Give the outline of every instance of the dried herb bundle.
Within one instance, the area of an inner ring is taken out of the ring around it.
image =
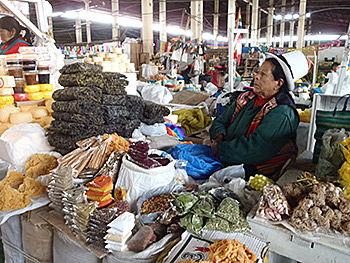
[[[109,106],[102,106],[102,108],[104,112],[104,119],[107,120],[117,120],[120,118],[124,118],[124,119],[129,117],[129,112],[130,112],[126,107],[122,106],[113,106],[107,105]]]
[[[103,77],[101,73],[87,73],[77,72],[79,73],[63,74],[61,75],[58,80],[59,84],[65,87],[80,86],[90,86],[94,87],[95,86],[102,87],[104,83]]]
[[[146,118],[150,118],[161,117],[166,116],[170,114],[170,110],[166,107],[155,103],[150,101],[144,101],[144,105],[145,105],[143,114]]]
[[[93,72],[97,73],[101,73],[103,69],[104,68],[100,65],[87,63],[73,63],[75,64],[66,65],[61,69],[58,71],[62,74],[68,74],[82,72],[88,72],[93,73]]]
[[[132,120],[125,124],[117,124],[105,125],[103,126],[104,132],[104,133],[108,133],[108,134],[116,132],[118,134],[123,137],[131,137],[134,130],[140,125],[140,121],[138,120]]]
[[[60,133],[49,133],[48,136],[48,141],[51,146],[61,149],[74,150],[76,147],[77,149],[76,142],[83,139],[88,138],[88,136],[80,136],[82,135],[73,136]]]
[[[49,131],[57,132],[69,135],[80,135],[84,136],[86,135],[93,136],[102,134],[103,132],[102,126],[93,125],[89,125],[78,123],[71,122],[57,121],[56,120],[51,122],[51,126],[49,129]]]
[[[100,88],[94,87],[96,88],[88,87],[68,87],[63,89],[57,90],[53,93],[53,99],[57,101],[68,101],[77,100],[92,101],[97,103],[101,103],[102,91]]]
[[[53,111],[52,116],[55,120],[62,121],[79,123],[88,125],[92,124],[96,125],[100,125],[104,124],[104,119],[100,116],[102,115],[84,115],[75,113],[61,112],[54,112]]]
[[[111,95],[103,94],[101,99],[101,103],[104,105],[124,106],[128,105],[127,104],[127,96],[123,95]]]
[[[102,111],[99,104],[94,102],[76,100],[74,101],[57,101],[52,104],[52,107],[53,111],[61,112],[80,113],[78,114],[91,115],[102,114]]]

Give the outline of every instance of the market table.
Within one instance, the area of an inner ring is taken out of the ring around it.
[[[270,243],[270,251],[294,260],[304,263],[314,262],[321,263],[341,263],[350,262],[350,237],[338,236],[318,233],[316,238],[311,236],[312,235],[308,232],[304,234],[299,231],[293,232],[285,226],[273,222],[256,216],[256,212],[257,206],[248,214],[247,219],[252,229],[252,234]],[[290,182],[294,182],[303,171],[313,172],[315,168],[315,164],[312,163],[312,159],[313,153],[309,151],[304,151],[299,157],[294,165],[281,177],[277,183],[282,186]]]
[[[340,239],[336,243],[334,239],[318,238],[316,242],[315,239],[307,236],[294,233],[285,227],[280,225],[276,225],[265,219],[255,216],[255,208],[248,215],[247,219],[252,229],[252,234],[262,239],[270,242],[270,251],[271,251],[303,263],[309,263],[313,262],[322,263],[341,263],[350,262],[350,237],[345,242],[345,244],[341,244]]]

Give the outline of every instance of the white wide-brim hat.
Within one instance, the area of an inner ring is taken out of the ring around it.
[[[284,61],[279,58],[279,57],[275,55],[270,53],[266,54],[266,59],[268,58],[272,58],[276,59],[281,66],[287,80],[289,90],[293,91],[294,87],[294,82],[299,79],[305,76],[308,72],[308,63],[306,58],[304,54],[299,50],[298,50],[296,51],[295,51],[283,54],[282,55],[287,61],[291,69],[291,72],[290,70]]]

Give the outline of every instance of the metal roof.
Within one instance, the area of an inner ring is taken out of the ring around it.
[[[311,34],[341,34],[346,32],[350,18],[350,0],[307,0],[307,12],[311,12]],[[53,22],[54,36],[58,44],[75,44],[75,20],[59,17],[54,17]],[[190,0],[167,0],[167,25],[175,25],[180,26],[183,10],[185,10],[185,19],[183,19],[183,28],[186,23],[187,18],[187,14],[190,14]],[[112,28],[111,24],[94,23],[91,24],[92,38],[93,42],[105,42],[111,40],[112,36]],[[121,16],[129,16],[141,18],[141,0],[119,0],[119,11]],[[49,0],[53,7],[53,12],[62,12],[77,9],[84,9],[84,4],[82,0]],[[214,0],[203,0],[204,4],[204,19],[203,24],[204,32],[212,33],[214,6]],[[219,19],[219,35],[226,36],[227,20],[227,0],[224,1],[220,0]],[[111,0],[105,0],[99,1],[93,0],[90,3],[90,8],[105,11],[111,13]],[[140,37],[140,29],[126,28],[121,28],[121,38],[130,37]],[[240,6],[242,14],[243,27],[247,25],[246,16],[246,9],[248,0],[236,0],[237,11]],[[267,13],[261,12],[261,36],[265,36],[266,28]],[[275,14],[281,14],[282,0],[274,0]],[[154,0],[154,22],[158,21],[159,0]],[[259,1],[259,6],[261,10],[267,10],[269,4],[269,0]],[[292,4],[292,0],[287,0],[286,9],[286,14],[291,13]],[[295,8],[295,13],[299,13],[299,0],[295,0],[293,4]],[[285,35],[289,35],[289,23],[286,23]],[[85,33],[85,28],[83,25],[83,42],[86,38]],[[158,38],[158,33],[155,33],[155,38]],[[295,26],[295,35],[297,26]]]

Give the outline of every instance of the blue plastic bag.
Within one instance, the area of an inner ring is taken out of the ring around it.
[[[168,151],[175,159],[179,159],[187,161],[187,165],[186,170],[187,174],[197,180],[207,179],[210,175],[224,167],[218,159],[214,157],[209,146],[205,145],[177,145],[176,147],[171,149]]]

